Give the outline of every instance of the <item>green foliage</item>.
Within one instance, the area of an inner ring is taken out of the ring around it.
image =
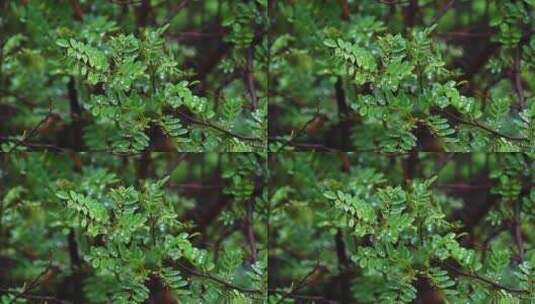
[[[371,1],[304,2],[280,3],[272,6],[274,41],[271,47],[271,82],[272,138],[270,150],[320,150],[365,151],[490,151],[505,152],[532,151],[535,146],[532,133],[533,79],[532,33],[534,16],[530,1],[472,1],[468,3],[445,3],[416,1],[412,3],[382,3]]]
[[[82,300],[86,303],[159,303],[173,299],[181,303],[265,303],[267,279],[266,213],[263,183],[265,168],[262,155],[186,155],[192,159],[184,161],[170,154],[148,154],[143,157],[121,157],[127,164],[122,163],[121,158],[105,154],[75,154],[71,156],[39,153],[2,155],[2,200],[0,206],[0,263],[9,262],[0,279],[3,302],[26,303],[30,295],[49,295],[56,301]],[[218,213],[232,213],[234,224],[226,226],[222,232],[220,220],[226,216]],[[249,240],[241,232],[241,227],[250,227],[255,239]],[[256,191],[245,191],[251,183],[259,185]],[[182,187],[198,184],[202,187],[192,191]],[[249,242],[256,242],[254,255],[250,250]],[[244,199],[251,202],[252,210],[248,211]],[[206,204],[218,212],[208,214]],[[206,192],[203,187],[214,187],[218,190]],[[149,170],[147,177],[141,177],[143,170]],[[241,168],[235,164],[245,162],[249,163]],[[32,252],[30,257],[23,252]]]
[[[174,3],[149,3],[149,8],[141,8],[136,2],[129,11],[121,14],[121,5],[115,1],[100,0],[93,3],[74,1],[66,5],[50,1],[29,0],[22,3],[11,2],[0,19],[6,34],[0,58],[0,103],[6,123],[1,125],[2,151],[37,149],[131,152],[150,150],[163,151],[226,151],[239,152],[264,151],[267,140],[267,105],[265,77],[267,66],[264,2],[246,3],[213,0],[200,4],[188,4],[182,9],[186,14],[177,11]],[[184,40],[183,33],[201,33],[197,38]],[[222,33],[228,29],[228,34],[216,35],[214,39],[203,39],[217,33]],[[245,73],[251,74],[247,81],[239,77]],[[81,13],[75,11],[71,5],[80,5]],[[243,60],[243,55],[250,53],[251,59]],[[141,26],[144,17],[149,21]]]
[[[534,300],[532,271],[535,255],[531,248],[532,200],[532,185],[535,159],[533,154],[454,154],[418,153],[403,155],[376,155],[369,153],[346,154],[314,153],[283,153],[273,156],[270,162],[272,188],[270,226],[272,260],[271,284],[274,303],[286,294],[287,303],[299,303],[298,298],[312,298],[339,303],[408,303],[436,301],[443,303],[530,303]],[[306,280],[311,264],[323,270],[323,275],[313,280]],[[513,202],[524,201],[519,215],[515,215]],[[490,219],[500,219],[499,223],[487,224]],[[514,232],[517,226],[520,231],[520,237]],[[519,241],[523,250],[519,254]]]

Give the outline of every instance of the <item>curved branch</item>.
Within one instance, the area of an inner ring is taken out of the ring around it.
[[[193,124],[201,125],[204,126],[209,127],[220,132],[232,137],[234,137],[242,140],[249,141],[263,142],[264,141],[260,138],[256,137],[252,137],[235,133],[232,132],[225,129],[221,127],[210,123],[204,120],[197,119],[185,114],[185,113],[178,111],[178,114],[189,122]]]
[[[491,286],[492,288],[497,289],[501,289],[510,292],[514,293],[529,294],[529,290],[513,288],[502,285],[490,279],[477,275],[477,274],[465,272],[450,265],[445,264],[445,267],[457,274],[465,277],[470,278],[477,280],[478,280]]]
[[[221,285],[229,289],[233,289],[241,292],[255,294],[264,294],[264,291],[259,289],[247,288],[235,285],[224,280],[218,277],[211,275],[207,273],[197,271],[179,263],[174,264],[183,271],[189,274],[194,276],[203,278],[208,279]]]
[[[515,141],[529,141],[529,139],[528,138],[520,137],[516,137],[501,133],[495,130],[476,121],[467,121],[450,113],[444,112],[446,115],[454,119],[460,123],[466,125],[482,129],[483,130],[496,136]]]

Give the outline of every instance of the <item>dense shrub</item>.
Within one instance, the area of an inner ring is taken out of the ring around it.
[[[0,155],[0,303],[264,303],[267,283],[267,218],[264,157],[254,154],[145,154],[134,157],[116,157],[101,153],[61,155],[30,153]]]
[[[535,257],[533,232],[535,195],[535,154],[447,154],[425,153],[391,156],[380,156],[369,153],[355,154],[282,154],[271,156],[270,203],[269,276],[272,303],[532,303],[534,299]]]
[[[93,1],[31,1],[1,1],[0,26],[2,30],[0,64],[0,137],[3,151],[34,149],[90,151],[141,151],[147,149],[162,151],[264,151],[267,132],[266,101],[267,77],[266,1],[233,1],[221,0],[199,1],[152,1],[146,0],[124,1],[105,0]]]
[[[535,58],[535,0],[0,0],[0,304],[39,303],[253,304],[464,303],[535,303],[535,212]]]
[[[530,0],[518,1],[420,1],[416,0],[398,1],[367,0],[363,1],[340,0],[336,1],[278,1],[271,6],[273,42],[270,46],[270,133],[273,152],[282,149],[364,151],[520,151],[533,150],[535,146],[534,120],[535,113],[534,86],[534,2]]]

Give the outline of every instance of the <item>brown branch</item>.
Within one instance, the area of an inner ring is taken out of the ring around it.
[[[248,141],[262,142],[263,140],[259,138],[255,137],[252,137],[231,132],[219,126],[210,123],[206,121],[197,119],[190,116],[184,113],[179,111],[178,113],[182,118],[186,119],[189,123],[205,126],[211,128],[227,135],[233,137],[243,140]]]
[[[45,269],[38,274],[29,284],[25,284],[21,292],[16,293],[14,297],[11,301],[11,303],[16,303],[18,298],[24,298],[29,299],[34,298],[44,298],[41,296],[37,296],[29,295],[28,292],[29,292],[36,288],[43,277],[49,272],[52,267],[52,261],[50,258],[49,261]],[[50,299],[56,299],[51,297]],[[46,298],[50,298],[48,297],[43,297]]]
[[[29,294],[23,294],[25,295],[20,295],[19,298],[23,298],[28,300],[32,300],[39,301],[39,303],[57,303],[64,304],[71,303],[56,298],[51,296],[45,296]],[[0,293],[14,293],[14,291],[8,288],[0,288]]]
[[[335,93],[338,110],[338,116],[340,120],[340,134],[342,141],[340,146],[340,150],[346,151],[351,150],[351,121],[348,119],[351,111],[347,103],[345,90],[344,89],[342,77],[338,77],[337,81],[335,85]]]
[[[406,28],[407,29],[414,27],[416,19],[416,15],[419,9],[417,0],[409,0],[409,4],[408,6],[404,8],[403,13],[404,20]]]
[[[7,152],[11,152],[14,151],[17,147],[21,145],[25,145],[26,142],[34,136],[41,127],[44,124],[49,121],[49,118],[53,117],[51,104],[49,104],[49,110],[46,116],[42,119],[40,121],[37,125],[32,128],[29,132],[25,134],[21,140],[19,140],[15,141],[15,145]]]
[[[476,121],[466,121],[461,118],[447,112],[444,112],[444,114],[454,119],[460,123],[466,125],[467,125],[481,129],[496,136],[515,141],[528,141],[528,138],[511,136],[501,133],[482,124]]]
[[[80,256],[78,244],[76,239],[75,232],[72,227],[67,237],[69,254],[71,265],[71,270],[72,272],[69,279],[72,280],[73,286],[73,294],[75,297],[75,303],[83,303],[83,285],[82,280],[83,280],[81,272],[82,264],[83,260]]]
[[[521,208],[518,200],[514,202],[513,207],[512,233],[515,240],[515,243],[517,247],[518,253],[519,262],[522,263],[524,260],[524,255],[523,240],[521,226],[520,212]]]
[[[7,136],[0,136],[0,140],[8,142],[13,142],[20,146],[23,146],[31,149],[35,147],[35,150],[47,150],[61,152],[67,152],[72,150],[64,148],[54,145],[50,144],[34,143],[24,141],[14,138]]]
[[[207,279],[217,283],[229,289],[233,289],[241,292],[253,294],[264,294],[263,290],[251,288],[247,288],[235,285],[215,276],[204,272],[200,272],[194,269],[192,269],[184,265],[179,263],[174,264],[181,270],[191,275],[198,277]]]
[[[299,128],[297,132],[293,133],[294,134],[289,140],[285,141],[277,151],[278,152],[282,151],[286,146],[290,145],[299,137],[300,137],[303,132],[313,123],[317,122],[317,119],[321,119],[321,118],[319,103],[316,106],[316,110],[314,116],[310,119],[300,128]]]
[[[430,24],[430,26],[439,22],[442,17],[446,14],[453,5],[454,4],[456,0],[451,0],[441,9],[440,13],[439,11],[432,20]]]
[[[351,291],[350,281],[351,283],[350,274],[346,271],[350,265],[350,260],[347,255],[346,249],[346,245],[344,239],[344,235],[342,230],[338,229],[334,239],[338,264],[339,274],[335,278],[335,283],[339,290],[338,291],[340,303],[344,304],[348,304],[353,301]],[[347,175],[350,173],[351,165],[351,161],[347,153],[341,153],[340,156],[342,160],[342,170],[345,175]]]
[[[464,191],[472,191],[478,189],[489,189],[491,188],[495,185],[491,183],[473,185],[465,183],[449,183],[444,184],[436,183],[433,187],[435,188],[447,190]]]
[[[389,5],[405,4],[409,3],[410,0],[378,0],[379,3]]]
[[[514,87],[517,99],[517,108],[520,113],[525,107],[524,92],[522,85],[521,74],[521,50],[519,44],[515,49],[513,69],[513,75]]]
[[[138,4],[142,1],[140,0],[109,0],[110,2],[121,5],[127,5]]]
[[[350,20],[350,14],[351,14],[349,5],[347,0],[337,0],[339,5],[342,9],[342,13],[341,18],[346,21]]]
[[[138,28],[142,28],[146,27],[148,19],[149,16],[152,10],[150,0],[141,0],[141,4],[137,9],[137,19],[136,21]]]
[[[305,151],[321,151],[334,152],[338,152],[339,150],[337,149],[328,147],[322,144],[310,143],[301,143],[295,142],[292,140],[288,140],[280,138],[275,137],[271,137],[269,138],[270,142],[278,141],[282,142],[287,146],[291,146],[296,148],[300,148]]]
[[[136,170],[137,179],[139,184],[142,184],[144,180],[148,177],[149,173],[149,168],[151,164],[151,157],[150,152],[146,151],[144,151],[141,155],[141,156],[137,163]]]
[[[309,301],[313,301],[314,303],[331,304],[337,304],[338,302],[331,300],[325,298],[320,296],[314,296],[295,294],[287,294],[287,291],[282,290],[278,289],[269,289],[267,290],[271,293],[283,294],[286,298],[291,298],[293,299],[307,301],[307,302],[304,303],[310,303]],[[304,302],[300,302],[298,303],[302,303]]]
[[[247,202],[246,211],[246,215],[244,223],[245,227],[245,233],[248,245],[250,249],[251,254],[250,258],[252,264],[256,263],[257,259],[257,253],[256,242],[253,223],[253,215],[254,203],[252,199]]]
[[[347,255],[345,243],[343,239],[343,235],[342,230],[338,229],[335,239],[336,252],[338,263],[338,267],[340,272],[335,279],[339,289],[339,297],[340,303],[345,304],[352,303],[351,287],[350,283],[351,283],[350,273],[346,271],[350,264],[350,261]]]
[[[75,15],[75,18],[79,21],[83,21],[84,19],[84,15],[80,5],[78,1],[76,0],[69,0],[69,2],[74,11]]]
[[[256,110],[258,105],[257,98],[255,83],[254,74],[254,66],[255,46],[253,42],[249,48],[247,54],[247,63],[245,71],[245,75],[246,85],[249,92],[251,98],[252,106],[253,110]]]
[[[276,289],[270,290],[270,292],[280,293],[282,296],[276,304],[282,303],[287,298],[313,299],[319,298],[315,296],[306,296],[296,295],[296,293],[306,287],[311,280],[310,279],[318,273],[321,269],[320,264],[318,259],[313,269],[306,274],[296,285],[292,287],[287,291],[278,290]]]
[[[509,292],[516,293],[523,293],[527,294],[531,293],[528,290],[509,287],[502,285],[492,280],[473,273],[471,273],[465,272],[453,266],[446,264],[444,264],[445,267],[455,273],[462,276],[469,278],[475,279],[491,286],[492,288],[497,289],[501,289]]]
[[[71,76],[67,86],[69,99],[70,109],[70,114],[72,122],[72,142],[74,151],[82,151],[84,146],[83,142],[83,138],[82,121],[81,121],[83,110],[79,103],[75,80],[74,77]]]

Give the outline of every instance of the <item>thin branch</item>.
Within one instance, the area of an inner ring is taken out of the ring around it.
[[[48,150],[60,152],[67,152],[72,151],[72,150],[64,148],[54,145],[50,144],[34,143],[27,142],[22,140],[7,136],[0,136],[0,140],[8,142],[13,142],[19,146],[23,146],[29,148],[33,148],[43,150]]]
[[[137,4],[141,3],[141,0],[109,0],[110,2],[121,5],[128,5]]]
[[[137,7],[136,11],[137,11],[136,21],[138,29],[139,28],[145,28],[147,25],[149,16],[152,12],[152,8],[150,0],[141,0],[141,5]]]
[[[31,138],[34,136],[41,127],[46,122],[52,117],[52,110],[51,103],[49,103],[49,109],[47,115],[35,126],[31,129],[28,133],[24,134],[22,139],[15,142],[15,145],[7,152],[11,152],[15,150],[18,146],[23,145]]]
[[[312,150],[313,151],[319,151],[336,152],[340,151],[340,150],[328,147],[322,144],[308,143],[302,143],[294,142],[292,138],[292,140],[283,139],[283,138],[272,137],[269,139],[271,142],[275,141],[284,142],[282,143],[286,146],[291,146],[297,148],[301,148],[308,151]]]
[[[183,0],[183,1],[176,6],[176,7],[171,10],[171,16],[165,20],[167,21],[163,23],[165,24],[170,23],[190,2],[190,0]]]
[[[80,5],[78,1],[76,0],[69,0],[69,2],[74,11],[75,15],[75,18],[80,21],[83,21],[84,19],[84,15]]]
[[[45,296],[29,294],[23,294],[25,295],[20,295],[17,297],[31,300],[40,301],[44,301],[47,303],[70,303],[51,296]],[[11,293],[15,293],[16,291],[12,289],[6,288],[0,288],[0,293],[6,293],[4,294]],[[14,303],[14,301],[11,302]]]
[[[523,240],[521,227],[520,210],[521,209],[519,201],[518,200],[514,202],[513,207],[513,214],[512,229],[513,237],[514,237],[518,252],[518,257],[521,264],[524,260],[524,255]]]
[[[49,259],[48,263],[44,270],[40,273],[28,284],[24,284],[22,291],[19,292],[15,294],[14,298],[12,299],[10,303],[16,303],[18,298],[25,298],[36,297],[43,298],[40,296],[34,296],[27,294],[31,291],[36,288],[41,280],[50,270],[52,266],[52,261],[53,260]],[[56,298],[52,298],[50,299],[54,299]]]
[[[340,121],[339,125],[340,127],[340,135],[342,138],[342,143],[339,150],[351,150],[351,123],[348,119],[351,111],[347,102],[347,98],[342,78],[338,76],[335,86],[335,93],[336,101],[337,105],[338,117]]]
[[[450,31],[452,32],[436,33],[436,36],[443,37],[488,37],[494,34],[491,32],[470,32],[454,31]]]
[[[466,121],[456,116],[446,112],[443,113],[456,120],[460,123],[466,125],[472,126],[483,130],[496,136],[516,141],[528,141],[528,138],[511,136],[501,133],[482,124],[476,121]]]
[[[489,189],[495,186],[491,183],[476,185],[461,183],[444,183],[442,184],[438,183],[433,185],[435,186],[433,187],[440,189],[452,190],[452,189],[456,191],[472,191],[478,189]]]
[[[445,267],[459,275],[470,278],[478,280],[491,286],[492,288],[497,289],[501,289],[509,292],[516,293],[525,293],[529,294],[529,291],[524,289],[519,289],[505,286],[498,283],[490,279],[480,276],[476,274],[465,272],[453,266],[444,263]]]
[[[70,112],[72,132],[71,136],[72,140],[73,150],[78,151],[82,151],[84,146],[83,139],[83,132],[82,119],[83,109],[80,104],[79,99],[75,78],[71,76],[67,85],[68,94],[69,100]]]
[[[247,86],[251,98],[252,106],[253,110],[256,110],[258,105],[256,90],[255,84],[254,71],[255,43],[254,45],[254,41],[249,48],[247,54],[247,63],[245,71],[246,86]]]
[[[294,134],[291,139],[290,139],[282,144],[281,147],[276,151],[278,152],[282,151],[286,146],[291,145],[293,141],[294,141],[313,123],[320,117],[320,110],[319,103],[317,103],[316,108],[316,110],[314,116],[310,119],[296,132]]]
[[[264,291],[259,289],[247,288],[235,285],[215,276],[211,275],[207,273],[197,271],[179,263],[174,264],[183,271],[189,274],[194,276],[203,278],[208,279],[221,285],[229,289],[233,289],[241,292],[255,294],[264,294]]]
[[[348,1],[346,0],[338,0],[338,3],[339,5],[342,9],[342,19],[347,21],[350,20],[350,15],[351,13]]]
[[[456,0],[450,0],[435,16],[432,20],[430,24],[431,25],[438,23],[442,17],[446,14],[453,5],[454,4]]]
[[[315,301],[318,303],[333,304],[337,304],[338,302],[331,300],[325,298],[320,296],[313,296],[294,294],[287,294],[287,291],[282,290],[278,289],[268,289],[269,292],[272,293],[282,294],[286,296],[286,298],[292,298],[294,299],[308,301],[305,303],[309,303],[309,301]]]
[[[253,199],[252,199],[247,202],[246,211],[246,215],[244,223],[245,225],[245,231],[247,242],[251,252],[251,262],[252,264],[256,263],[257,259],[257,252],[255,235],[254,230],[253,214],[254,204]]]
[[[517,108],[520,113],[524,109],[525,105],[524,92],[522,84],[521,75],[521,51],[520,45],[515,48],[513,71],[514,88],[516,94],[517,104]]]
[[[186,114],[182,112],[178,112],[178,114],[191,123],[204,126],[209,127],[220,132],[232,137],[247,141],[251,141],[262,142],[263,140],[257,137],[252,137],[238,134],[227,130],[219,126],[210,123],[206,121],[197,119],[187,115]]]
[[[305,287],[306,287],[308,282],[310,278],[320,270],[320,264],[318,259],[313,269],[304,276],[295,286],[296,287],[291,287],[289,291],[283,291],[277,290],[273,292],[281,293],[283,295],[282,296],[276,304],[279,304],[283,302],[287,298],[295,298],[296,294],[295,293],[301,290]]]
[[[389,5],[405,4],[409,3],[410,0],[378,0],[379,3]]]
[[[341,229],[338,229],[337,233],[335,236],[335,242],[336,252],[338,263],[338,267],[340,272],[337,276],[336,279],[339,290],[339,296],[338,300],[342,303],[349,303],[353,302],[351,291],[351,279],[346,270],[349,267],[350,261],[347,255],[345,243],[343,237],[343,233]],[[348,171],[345,172],[347,175]]]

